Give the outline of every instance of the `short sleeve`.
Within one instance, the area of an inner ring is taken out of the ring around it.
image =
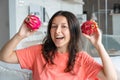
[[[30,47],[18,50],[16,50],[16,53],[20,64],[22,68],[30,69],[31,70],[35,60],[36,56],[41,53],[41,51],[42,45],[33,45],[35,46],[30,46]]]
[[[84,71],[86,77],[90,79],[96,78],[97,74],[99,73],[102,68],[102,65],[101,65],[95,61],[93,57],[92,57],[86,52],[82,52],[80,53],[81,55],[81,65],[83,70],[84,68],[83,72]]]

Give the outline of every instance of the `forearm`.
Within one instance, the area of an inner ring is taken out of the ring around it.
[[[3,59],[5,59],[9,58],[12,54],[14,50],[19,43],[23,38],[17,34],[13,37],[13,38],[6,43],[0,51],[0,60],[6,61]]]
[[[104,47],[102,43],[100,43],[100,45],[99,43],[97,47],[96,45],[96,48],[100,56],[102,61],[104,74],[106,77],[106,78],[110,80],[111,79],[115,77],[116,79],[116,74],[115,69],[109,56]]]

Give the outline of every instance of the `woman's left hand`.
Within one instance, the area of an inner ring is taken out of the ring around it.
[[[97,28],[95,33],[91,35],[89,35],[82,33],[85,37],[89,39],[92,44],[96,47],[97,47],[97,45],[101,44],[102,40],[102,34],[99,28]]]

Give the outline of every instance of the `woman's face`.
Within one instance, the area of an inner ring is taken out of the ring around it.
[[[67,49],[69,41],[70,41],[70,33],[68,23],[66,17],[62,16],[58,16],[54,18],[52,22],[51,29],[50,31],[52,39],[54,43],[58,49],[61,48],[65,50]]]

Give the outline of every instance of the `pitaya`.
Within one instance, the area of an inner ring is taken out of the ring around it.
[[[92,35],[95,31],[96,33],[96,30],[98,27],[97,23],[95,21],[91,20],[84,22],[81,27],[82,33],[84,33],[88,35]]]
[[[35,15],[28,15],[26,19],[23,21],[26,23],[27,27],[31,29],[32,30],[39,29],[42,23],[40,19],[38,19],[40,18]]]

